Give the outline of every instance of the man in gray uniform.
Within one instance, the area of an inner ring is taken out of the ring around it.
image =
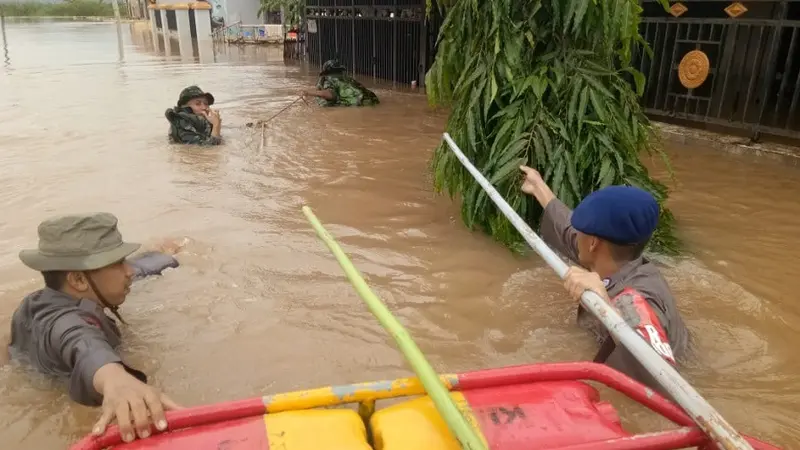
[[[554,195],[536,170],[523,166],[526,177],[522,187],[523,192],[534,196],[544,209],[541,227],[542,239],[557,251],[582,267],[571,267],[565,279],[565,287],[577,302],[584,291],[591,290],[603,297],[617,310],[630,326],[640,334],[661,357],[673,365],[685,354],[688,343],[688,333],[666,281],[655,266],[642,254],[658,223],[659,207],[652,195],[638,188],[626,186],[610,186],[590,194],[572,211]],[[604,363],[661,392],[666,393],[626,348],[617,345],[602,324],[587,311],[578,307],[578,323],[595,335],[601,347],[594,361]]]
[[[13,315],[9,350],[12,358],[25,361],[44,373],[67,379],[69,395],[74,401],[87,406],[102,406],[102,414],[93,430],[93,434],[101,435],[115,416],[123,439],[128,442],[135,439],[134,430],[143,439],[151,434],[151,422],[161,431],[167,428],[164,410],[180,408],[170,398],[148,385],[146,374],[124,364],[117,350],[122,336],[115,322],[103,312],[106,307],[120,319],[117,309],[125,300],[135,276],[161,272],[162,268],[134,267],[125,259],[140,248],[140,244],[125,243],[117,227],[117,218],[107,212],[97,214],[62,216],[42,222],[38,228],[39,244],[37,249],[20,251],[20,258],[27,266],[42,273],[46,287],[25,297]]]

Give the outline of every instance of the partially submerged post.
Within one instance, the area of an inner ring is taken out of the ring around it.
[[[119,9],[118,0],[112,0],[111,2],[115,17],[117,23],[120,23],[121,19],[120,11]]]
[[[8,66],[9,62],[7,42],[5,27],[5,23],[4,10],[2,6],[0,6],[0,33],[2,36],[3,43],[4,61],[5,65]]]
[[[111,0],[111,2],[115,17],[117,32],[117,36],[119,57],[119,61],[123,61],[124,57],[123,42],[122,38],[121,23],[121,17],[118,2],[118,0]]]
[[[265,136],[266,122],[262,122],[261,131],[260,141],[259,150],[260,152],[263,151],[265,143]]]
[[[4,9],[2,5],[0,5],[0,32],[2,35],[4,49],[6,46],[6,37],[5,24],[5,20]]]

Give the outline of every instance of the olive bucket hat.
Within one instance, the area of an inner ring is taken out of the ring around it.
[[[56,271],[90,271],[105,267],[124,259],[139,249],[140,243],[125,243],[117,227],[118,219],[110,213],[94,213],[79,215],[69,215],[52,218],[41,223],[38,228],[39,243],[37,249],[22,250],[18,255],[25,265],[39,272]]]
[[[192,85],[182,90],[179,96],[177,107],[182,107],[187,103],[194,98],[205,97],[207,101],[209,106],[214,104],[215,100],[213,95],[207,92],[205,92],[197,86]]]
[[[333,59],[325,62],[322,67],[320,74],[320,76],[328,75],[329,74],[345,72],[346,71],[346,67],[340,64],[338,60]]]

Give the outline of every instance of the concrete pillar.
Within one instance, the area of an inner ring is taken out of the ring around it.
[[[211,25],[211,14],[210,5],[204,3],[202,4],[208,6],[208,9],[194,9],[196,32],[198,42],[212,40]]]
[[[161,26],[162,39],[164,43],[165,53],[167,56],[171,56],[170,31],[168,26],[167,17],[167,12],[164,8],[160,10],[162,28]]]
[[[175,9],[179,49],[182,60],[189,61],[193,59],[193,50],[189,16],[190,12],[188,8],[184,9]]]
[[[202,41],[197,41],[198,57],[200,64],[210,64],[214,62],[214,57],[213,42],[210,40],[206,40]]]
[[[148,8],[149,22],[150,20],[151,29],[154,36],[156,36],[159,30],[158,31],[155,15],[158,14],[158,11],[154,9]]]
[[[156,21],[156,14],[159,14],[157,10],[151,9],[149,8],[146,10],[148,15],[151,27],[151,34],[154,51],[159,52],[160,45],[159,44],[159,38],[160,40],[159,31]]]
[[[182,38],[186,36],[191,40],[191,34],[189,16],[189,12],[188,8],[186,9],[176,9],[175,12],[178,36]]]
[[[164,35],[168,35],[169,31],[167,19],[167,11],[164,9],[160,9],[159,13],[161,17],[161,30],[160,30]]]

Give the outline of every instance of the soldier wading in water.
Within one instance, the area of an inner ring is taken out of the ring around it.
[[[303,91],[301,96],[312,96],[317,98],[318,103],[322,106],[371,106],[378,105],[380,102],[376,94],[365,87],[346,73],[346,68],[334,60],[329,60],[323,64],[315,90],[311,91]]]
[[[214,104],[215,100],[212,94],[205,92],[197,86],[190,86],[181,91],[176,107],[165,110],[165,116],[170,123],[169,138],[172,143],[208,146],[218,145],[222,143],[221,132],[221,119],[218,111],[209,107]]]

